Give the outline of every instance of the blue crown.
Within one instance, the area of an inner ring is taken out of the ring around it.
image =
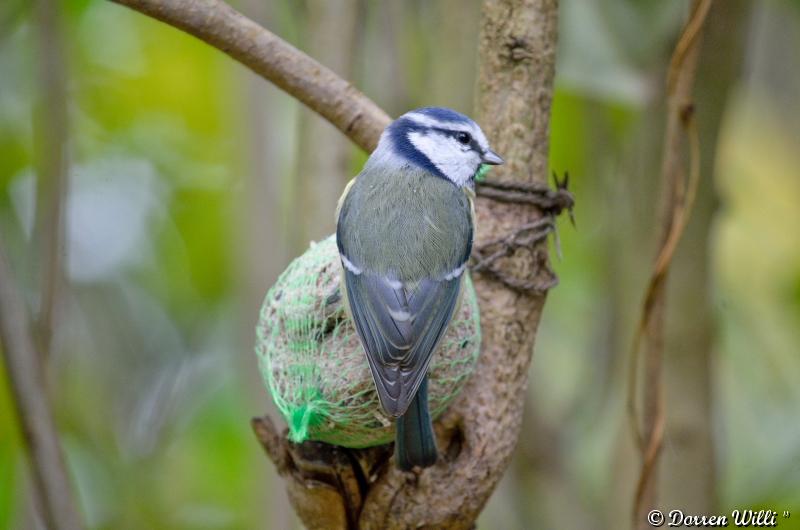
[[[451,109],[439,107],[422,107],[411,112],[413,112],[421,114],[443,122],[468,123],[473,122],[470,118],[458,112]]]

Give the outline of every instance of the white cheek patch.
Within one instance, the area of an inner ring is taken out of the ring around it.
[[[410,132],[408,138],[414,147],[428,158],[434,166],[451,181],[458,186],[464,186],[474,174],[480,162],[478,155],[461,144],[452,137],[436,134],[424,134],[417,132]]]

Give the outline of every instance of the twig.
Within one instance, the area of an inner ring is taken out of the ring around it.
[[[18,291],[5,256],[0,247],[0,337],[15,406],[28,451],[36,491],[40,498],[40,502],[47,528],[69,530],[78,530],[82,527],[66,470],[57,432],[49,405],[42,360],[34,345],[31,333],[31,326],[22,296]]]
[[[381,133],[391,119],[387,114],[351,84],[329,69],[219,0],[112,0],[184,31],[219,49],[291,95],[332,123],[356,144],[368,152],[373,150]]]
[[[667,93],[674,93],[675,89],[675,85],[679,76],[681,68],[685,63],[687,55],[696,41],[703,27],[704,23],[712,4],[712,0],[702,0],[695,3],[693,11],[681,35],[671,58],[667,79]]]
[[[699,140],[694,120],[694,107],[690,100],[696,67],[701,33],[712,0],[695,0],[692,11],[673,53],[667,79],[667,121],[661,175],[664,193],[662,208],[663,228],[660,247],[645,294],[641,314],[631,345],[627,403],[629,422],[642,455],[642,465],[637,483],[633,506],[633,528],[648,528],[645,512],[655,505],[656,492],[655,483],[656,470],[665,428],[665,418],[662,375],[663,337],[666,284],[670,265],[676,249],[690,216],[700,177],[700,157]],[[647,339],[645,366],[644,414],[644,433],[639,426],[639,416],[636,404],[637,391],[638,360],[643,339]],[[684,180],[681,164],[682,143],[684,134],[688,140],[690,165],[688,179]]]

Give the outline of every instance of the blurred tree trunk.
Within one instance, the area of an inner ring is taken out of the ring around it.
[[[303,108],[300,112],[297,163],[295,224],[292,228],[292,255],[298,255],[306,249],[310,241],[317,241],[333,233],[335,226],[334,214],[338,198],[347,182],[353,177],[350,162],[353,151],[350,141],[333,126],[309,109]],[[306,46],[305,51],[345,79],[352,79],[353,75],[358,15],[358,0],[307,0]]]
[[[37,0],[33,5],[35,45],[37,62],[36,83],[37,92],[33,111],[34,161],[36,176],[36,202],[31,254],[32,271],[38,274],[39,302],[33,333],[37,348],[29,354],[43,356],[40,360],[26,360],[36,366],[42,388],[28,388],[29,392],[48,394],[47,361],[53,350],[53,338],[57,323],[57,318],[66,283],[64,268],[66,254],[64,217],[68,184],[69,146],[68,140],[67,71],[64,43],[63,4],[57,0]],[[25,504],[24,518],[28,527],[60,525],[64,528],[82,528],[79,510],[69,486],[65,462],[57,430],[51,426],[53,439],[42,439],[37,431],[52,421],[53,412],[48,405],[47,397],[41,397],[47,417],[30,418],[38,427],[33,429],[22,419],[31,462],[30,500]],[[42,479],[38,466],[54,468],[45,472],[56,477],[56,483],[50,478]],[[52,456],[46,453],[53,448]]]
[[[247,71],[245,90],[247,169],[239,203],[244,206],[239,224],[242,243],[240,247],[243,283],[239,286],[244,317],[238,320],[243,323],[240,333],[241,352],[251,352],[256,321],[263,298],[264,285],[273,284],[288,261],[289,255],[282,218],[282,184],[286,181],[279,172],[281,155],[277,146],[271,139],[279,135],[281,126],[288,120],[278,118],[283,95],[256,76]],[[276,528],[290,528],[296,519],[288,506],[288,500],[277,476],[269,472],[269,493],[262,498],[271,499],[262,511],[263,518]],[[278,413],[271,401],[264,399],[263,381],[259,372],[254,369],[247,355],[238,356],[242,376],[253,402],[265,407],[271,416],[278,417]]]
[[[598,519],[588,512],[586,503],[577,501],[581,498],[581,483],[570,470],[569,453],[573,446],[570,442],[568,423],[575,420],[576,414],[557,424],[550,423],[539,411],[528,393],[523,419],[521,441],[517,449],[506,481],[510,483],[509,494],[513,499],[514,514],[505,515],[513,524],[502,526],[514,528],[579,528],[583,530],[592,530],[598,528]]]
[[[387,80],[404,80],[407,74],[400,49],[406,36],[404,31],[405,19],[409,17],[408,11],[409,3],[391,2],[367,2],[362,0],[362,20],[359,24],[357,45],[358,51],[358,62],[354,69],[354,82],[366,93],[371,94],[376,103],[390,115],[399,115],[407,109],[412,98],[409,93],[410,82],[387,82]]]
[[[480,2],[473,0],[442,0],[435,4],[435,15],[431,24],[426,28],[433,37],[430,41],[429,86],[425,104],[450,107],[469,114],[472,105],[477,59],[474,43],[479,27]]]
[[[693,214],[676,257],[669,286],[664,364],[667,422],[660,481],[660,505],[666,509],[679,508],[689,513],[714,513],[716,509],[716,473],[714,444],[712,436],[713,358],[715,349],[716,327],[712,304],[710,265],[712,248],[711,232],[718,201],[714,191],[714,176],[717,141],[727,102],[739,74],[746,35],[746,21],[749,4],[743,0],[728,0],[715,3],[710,13],[702,45],[695,92],[695,99],[701,147],[701,179]]]
[[[45,357],[49,356],[58,308],[65,280],[64,273],[65,253],[64,204],[67,191],[68,151],[68,126],[66,72],[61,8],[62,4],[56,0],[38,0],[35,5],[38,70],[38,92],[34,112],[34,160],[37,178],[36,197],[36,213],[33,237],[35,245],[32,262],[38,270],[40,292],[38,318],[36,324],[36,338],[39,350]]]
[[[242,136],[241,141],[245,161],[243,185],[237,198],[241,207],[236,238],[241,238],[237,249],[241,257],[237,262],[241,264],[239,293],[243,315],[239,320],[243,324],[239,334],[240,352],[252,352],[255,326],[264,295],[264,286],[274,283],[291,258],[287,224],[286,187],[292,186],[290,170],[293,158],[290,149],[292,137],[287,126],[295,121],[292,114],[294,103],[276,88],[248,70],[243,72]],[[285,490],[279,477],[271,472],[265,474],[264,492],[256,498],[271,499],[260,508],[260,519],[269,522],[268,526],[276,528],[290,528],[297,525],[297,519],[289,505]],[[240,373],[247,386],[247,394],[259,410],[266,406],[268,415],[276,418],[280,416],[270,399],[264,399],[263,379],[258,371],[254,369],[249,355],[237,355]],[[278,20],[276,3],[259,0],[246,0],[244,10],[254,21],[265,25]]]
[[[605,508],[604,517],[607,529],[617,527],[622,516],[630,513],[639,467],[640,455],[631,435],[631,427],[624,412],[630,342],[641,310],[641,288],[648,280],[648,273],[652,267],[652,257],[655,253],[654,228],[655,217],[653,213],[658,201],[658,186],[652,183],[657,177],[663,142],[665,106],[662,90],[653,96],[641,113],[641,118],[630,133],[631,143],[623,153],[619,180],[613,180],[606,191],[604,203],[612,205],[609,215],[608,251],[605,256],[605,272],[610,293],[609,310],[612,316],[609,342],[614,351],[614,385],[606,395],[622,397],[621,419],[615,445],[610,501]],[[663,87],[669,56],[669,46],[652,75],[654,82]],[[641,176],[656,176],[647,179]],[[630,249],[641,249],[635,253]]]

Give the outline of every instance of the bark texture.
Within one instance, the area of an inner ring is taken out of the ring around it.
[[[352,85],[318,62],[260,26],[220,0],[113,0],[184,31],[219,49],[302,102],[334,125],[359,146],[368,151],[374,149],[380,134],[390,121],[388,115]]]

